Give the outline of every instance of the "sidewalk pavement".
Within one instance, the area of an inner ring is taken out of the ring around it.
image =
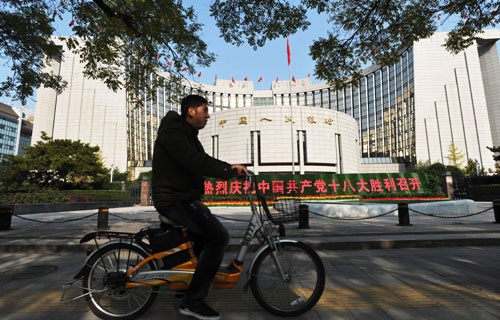
[[[492,223],[494,218],[490,203],[480,203],[477,210],[486,212],[466,218],[455,219],[410,215],[411,226],[398,226],[398,215],[389,215],[373,219],[351,221],[337,220],[311,215],[308,229],[298,229],[296,223],[287,225],[287,238],[297,239],[316,247],[325,267],[327,280],[325,290],[318,304],[311,311],[292,319],[303,320],[465,320],[471,319],[490,320],[500,319],[500,279],[497,274],[500,261],[500,224]],[[82,298],[65,304],[60,303],[62,285],[71,281],[85,259],[84,248],[78,244],[80,237],[86,233],[95,231],[97,224],[96,210],[30,215],[13,217],[12,230],[0,231],[0,278],[2,285],[0,292],[0,320],[83,320],[96,319]],[[257,304],[250,291],[244,291],[245,275],[232,290],[212,290],[206,301],[222,313],[222,320],[274,320],[281,319],[266,312]],[[110,208],[109,226],[112,230],[134,232],[143,227],[157,225],[157,215],[153,207]],[[248,208],[217,208],[211,209],[229,229],[231,236],[230,250],[235,249],[246,225],[243,221],[249,218]],[[141,319],[150,320],[189,320],[177,312],[179,301],[164,291]],[[69,288],[67,299],[81,294],[81,289]],[[366,249],[370,248],[400,248],[395,250],[331,250],[336,249]],[[224,264],[234,257],[234,252],[228,252]],[[249,265],[253,255],[249,253],[244,266]],[[21,218],[42,221],[37,222]]]
[[[449,218],[447,213],[441,218],[413,213],[410,217],[410,226],[399,226],[397,212],[371,219],[344,220],[316,215],[310,212],[309,229],[300,228],[298,223],[285,224],[287,238],[303,241],[320,250],[341,249],[354,249],[453,246],[478,245],[500,245],[500,224],[495,223],[492,202],[477,202],[477,211],[483,213],[462,218]],[[38,252],[81,251],[86,248],[78,244],[81,237],[87,233],[96,231],[98,224],[97,210],[76,211],[12,216],[12,230],[0,231],[0,252]],[[153,207],[130,207],[109,209],[108,228],[113,231],[136,232],[142,228],[158,226],[158,214]],[[211,207],[212,213],[217,216],[230,232],[231,240],[229,250],[233,250],[238,246],[245,231],[250,215],[250,207]],[[100,222],[100,227],[107,225]]]

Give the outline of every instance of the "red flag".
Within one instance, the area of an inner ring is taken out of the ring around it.
[[[232,78],[232,82],[235,83],[235,80],[233,75]]]
[[[246,77],[245,75],[244,81],[247,81],[248,79],[247,75]]]
[[[290,49],[289,38],[287,38],[287,61],[289,66],[291,62],[291,54]]]
[[[296,82],[296,80],[294,76],[292,76],[292,81],[295,82]]]
[[[309,74],[308,72],[307,77],[310,78],[310,73]]]
[[[170,60],[167,64],[170,66],[174,65],[173,64],[172,60],[171,62]]]
[[[258,82],[260,82],[264,79],[263,78],[261,75],[258,80]]]
[[[186,71],[188,68],[186,66],[182,68],[181,71]]]
[[[441,14],[438,14],[437,17],[437,18],[439,22],[441,18]]]
[[[198,74],[198,77],[201,77],[202,73],[201,70]]]

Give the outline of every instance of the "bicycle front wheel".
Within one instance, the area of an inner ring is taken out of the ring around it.
[[[116,319],[127,320],[136,318],[145,312],[152,304],[155,300],[158,292],[158,287],[149,287],[125,288],[126,276],[127,271],[138,264],[142,260],[147,257],[146,253],[132,245],[124,243],[116,243],[103,248],[92,257],[87,263],[88,269],[83,278],[83,290],[86,294],[86,301],[93,313],[100,318],[109,320]],[[140,269],[139,271],[147,271],[156,269],[156,265],[151,262]]]
[[[254,296],[258,303],[265,309],[271,313],[280,316],[297,316],[311,309],[319,300],[323,292],[325,284],[325,274],[324,267],[320,258],[316,252],[310,247],[300,242],[279,242],[277,245],[277,251],[273,251],[269,248],[265,249],[256,259],[251,271],[250,285]],[[279,267],[283,270],[284,277],[280,274]]]

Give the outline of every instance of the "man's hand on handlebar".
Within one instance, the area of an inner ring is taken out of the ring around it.
[[[233,164],[232,166],[231,164],[232,172],[232,176],[235,177],[247,176],[248,175],[248,171],[246,167],[242,165],[238,164]]]

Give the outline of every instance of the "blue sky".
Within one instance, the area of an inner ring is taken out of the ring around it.
[[[218,79],[230,79],[234,76],[235,80],[242,80],[247,76],[249,81],[254,81],[255,89],[268,89],[277,76],[281,79],[289,79],[286,48],[286,39],[282,38],[267,42],[265,46],[255,50],[246,44],[238,47],[227,44],[219,36],[219,32],[212,17],[209,16],[209,4],[197,2],[195,8],[200,22],[206,25],[201,38],[207,42],[209,49],[217,55],[217,60],[208,68],[202,70],[202,82],[212,83],[216,72]],[[306,78],[309,72],[312,81],[316,81],[314,77],[314,63],[309,54],[309,47],[313,40],[321,36],[326,36],[328,25],[325,18],[314,15],[314,22],[308,30],[290,36],[291,62],[290,66],[291,72],[296,78]],[[264,77],[262,82],[256,83],[260,76]]]
[[[247,45],[238,47],[227,44],[219,36],[219,32],[212,18],[209,14],[209,1],[201,1],[189,0],[185,3],[193,5],[198,17],[198,21],[204,25],[201,37],[207,44],[210,51],[216,54],[217,60],[208,68],[201,68],[194,74],[192,79],[203,83],[212,84],[217,73],[217,79],[229,79],[242,80],[247,76],[249,81],[253,81],[256,90],[266,90],[270,88],[271,84],[278,77],[282,80],[289,79],[289,68],[287,62],[286,39],[282,38],[267,42],[265,46],[256,50]],[[290,70],[295,79],[307,78],[309,73],[313,83],[324,82],[315,78],[314,73],[314,62],[309,55],[309,47],[315,39],[326,36],[329,28],[326,17],[311,13],[308,18],[312,22],[308,30],[290,36],[291,60]],[[66,36],[71,34],[68,22],[72,19],[68,17],[67,19],[57,24],[55,35]],[[0,101],[15,107],[21,106],[20,102],[12,101],[6,97],[0,97]],[[36,95],[27,101],[28,107],[34,110]],[[1,74],[5,74],[8,70],[0,63]],[[440,31],[447,31],[450,29],[443,26]],[[259,83],[257,81],[262,75],[263,81]],[[199,79],[197,75],[200,70],[202,75]],[[448,21],[450,25],[454,22]]]

